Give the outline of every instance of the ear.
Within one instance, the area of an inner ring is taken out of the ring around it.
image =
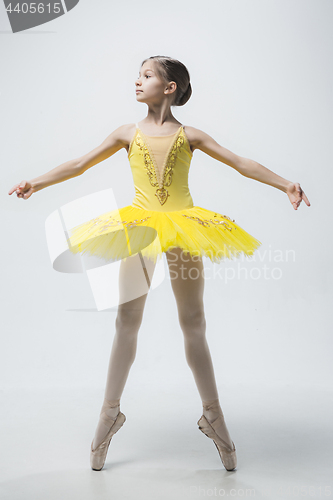
[[[172,81],[171,83],[170,81],[164,92],[166,94],[171,94],[175,92],[177,88],[177,86],[176,82]]]

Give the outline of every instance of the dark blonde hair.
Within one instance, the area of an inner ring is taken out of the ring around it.
[[[174,81],[177,85],[174,98],[171,105],[176,106],[183,106],[189,99],[192,93],[192,89],[190,81],[190,75],[185,65],[179,61],[170,57],[157,55],[159,56],[152,56],[144,60],[141,65],[142,66],[147,61],[152,59],[155,64],[154,66],[159,77],[161,79],[167,83]]]

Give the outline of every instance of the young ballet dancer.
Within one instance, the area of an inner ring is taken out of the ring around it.
[[[197,149],[233,168],[242,175],[274,187],[286,193],[294,209],[297,210],[302,200],[310,207],[309,201],[299,184],[286,180],[257,162],[240,156],[219,145],[211,136],[196,128],[181,124],[174,116],[171,108],[184,105],[190,98],[192,91],[189,72],[179,60],[163,56],[153,56],[144,60],[135,83],[136,100],[149,106],[147,115],[141,122],[122,125],[111,133],[98,147],[78,158],[69,161],[34,179],[14,185],[8,194],[16,193],[19,198],[26,199],[39,190],[82,174],[88,169],[111,156],[123,148],[127,151],[135,188],[135,196],[131,205],[103,214],[72,229],[68,243],[70,250],[113,260],[121,259],[119,275],[119,302],[103,403],[90,451],[90,461],[92,470],[102,470],[111,439],[125,422],[125,416],[120,410],[120,401],[130,369],[136,356],[137,340],[148,292],[131,300],[126,300],[126,295],[136,270],[143,265],[151,278],[158,258],[165,252],[173,291],[176,300],[180,326],[184,335],[184,343],[187,362],[193,374],[203,406],[203,413],[198,422],[199,430],[213,440],[226,470],[234,470],[237,464],[236,449],[228,431],[220,403],[210,351],[207,342],[203,295],[204,283],[202,256],[209,257],[213,263],[223,259],[252,254],[262,243],[249,234],[227,215],[194,205],[188,184],[188,175],[193,152]],[[158,237],[149,239],[152,229]]]

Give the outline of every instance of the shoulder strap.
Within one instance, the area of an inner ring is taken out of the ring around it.
[[[135,124],[137,129],[138,127],[139,129],[138,123]]]

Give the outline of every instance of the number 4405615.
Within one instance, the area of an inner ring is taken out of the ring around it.
[[[10,12],[25,13],[44,13],[45,11],[51,13],[51,11],[54,13],[60,13],[61,9],[61,2],[52,4],[49,3],[45,5],[42,1],[37,3],[29,3],[17,4],[14,8],[10,2],[5,11]]]

